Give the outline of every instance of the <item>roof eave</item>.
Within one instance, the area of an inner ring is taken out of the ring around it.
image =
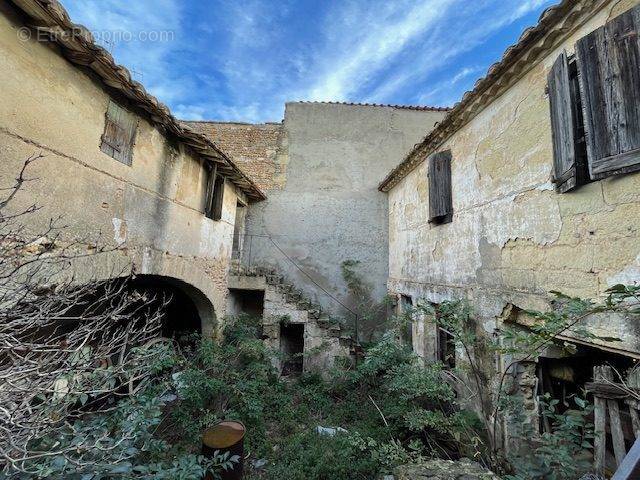
[[[136,107],[147,112],[152,122],[176,136],[178,140],[206,159],[219,164],[218,168],[232,180],[252,201],[266,200],[266,196],[249,177],[245,175],[225,153],[206,137],[181,124],[171,113],[168,107],[149,94],[141,83],[133,80],[129,71],[124,67],[117,64],[109,52],[95,43],[94,37],[86,27],[73,23],[64,7],[56,0],[12,0],[15,6],[25,13],[31,20],[31,27],[40,31],[51,32],[50,37],[61,47],[62,53],[71,63],[80,67],[88,68],[95,72],[106,86],[117,91],[132,101]]]
[[[431,153],[454,133],[482,111],[495,98],[509,88],[535,65],[538,60],[555,48],[558,43],[568,37],[579,25],[595,14],[607,4],[608,0],[563,0],[560,4],[546,9],[541,15],[537,24],[524,31],[517,43],[507,48],[501,60],[490,67],[485,77],[478,80],[471,91],[466,92],[461,99],[441,122],[418,144],[412,150],[399,165],[392,170],[379,185],[378,189],[383,192],[388,192],[425,160],[426,156]]]

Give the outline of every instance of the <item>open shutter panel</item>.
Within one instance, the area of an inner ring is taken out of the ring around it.
[[[429,217],[430,221],[448,222],[453,212],[452,205],[451,178],[451,151],[445,151],[436,153],[431,155],[428,160],[429,190]]]
[[[205,166],[207,173],[206,195],[205,198],[205,216],[209,218],[213,218],[215,181],[217,172],[217,164],[206,164]]]
[[[640,24],[640,6],[628,11],[587,36],[578,41],[576,49],[584,111],[590,174],[593,180],[619,174],[640,170],[640,45],[638,36]]]
[[[217,175],[216,177],[214,191],[213,213],[212,218],[217,221],[222,219],[222,215],[223,205],[224,191],[225,181],[223,176]]]
[[[563,52],[556,60],[548,76],[548,84],[554,160],[554,168],[553,181],[556,185],[556,190],[562,193],[569,191],[584,183],[584,179],[580,178],[577,163],[578,158],[576,113],[574,109],[577,102],[576,96],[570,80],[569,65],[567,54]]]

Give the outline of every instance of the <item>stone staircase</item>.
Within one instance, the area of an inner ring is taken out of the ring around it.
[[[324,312],[321,306],[308,299],[303,292],[290,282],[274,268],[259,266],[246,267],[235,261],[230,268],[229,288],[247,288],[265,291],[264,303],[263,328],[264,341],[277,350],[281,350],[280,334],[282,322],[294,324],[304,324],[304,346],[305,354],[304,371],[317,370],[322,371],[333,366],[336,358],[343,357],[353,360],[356,349],[355,343],[341,323]],[[279,362],[274,360],[276,367],[280,367]]]

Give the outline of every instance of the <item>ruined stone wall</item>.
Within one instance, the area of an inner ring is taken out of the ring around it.
[[[280,157],[283,139],[283,129],[281,123],[252,124],[232,122],[203,122],[183,122],[198,132],[207,136],[223,149],[246,174],[264,191],[282,188],[284,182],[286,165]]]
[[[121,163],[101,152],[99,147],[105,124],[105,113],[111,97],[99,80],[62,59],[55,46],[19,38],[18,31],[23,25],[19,16],[4,2],[0,8],[0,115],[0,157],[2,161],[0,180],[2,187],[11,185],[24,160],[31,155],[42,153],[44,157],[29,168],[27,176],[35,179],[26,184],[14,202],[14,208],[35,204],[43,208],[29,217],[29,228],[37,232],[52,218],[60,216],[66,225],[64,241],[99,237],[100,244],[121,247],[117,253],[99,256],[79,267],[78,278],[107,277],[130,267],[140,274],[158,275],[178,279],[203,294],[213,307],[218,317],[223,317],[226,304],[226,279],[231,249],[237,194],[234,186],[227,181],[222,219],[216,223],[203,215],[205,178],[202,160],[168,138],[141,115],[138,128],[131,167]],[[213,326],[214,317],[211,311],[208,330]]]
[[[429,213],[427,162],[423,162],[389,192],[390,237],[389,258],[389,289],[393,292],[436,303],[456,297],[469,297],[486,330],[489,334],[507,313],[506,307],[548,309],[548,292],[554,290],[586,298],[602,296],[609,285],[640,281],[640,174],[626,175],[590,183],[571,193],[557,194],[551,182],[552,162],[552,143],[548,97],[545,92],[547,73],[563,48],[572,53],[577,40],[637,3],[637,0],[613,1],[583,23],[565,39],[548,50],[542,61],[532,65],[522,78],[440,146],[438,150],[452,149],[453,222],[437,226],[427,222]],[[640,329],[622,319],[597,318],[590,320],[594,333],[620,337],[623,341],[607,345],[610,349],[640,353]],[[426,324],[422,341],[432,349],[435,327]]]
[[[341,275],[341,263],[346,260],[360,260],[363,279],[370,284],[377,302],[386,294],[387,266],[387,203],[384,194],[377,190],[377,181],[403,157],[444,115],[442,111],[417,110],[380,106],[314,103],[287,103],[278,162],[284,176],[282,185],[268,191],[269,201],[250,207],[247,223],[247,233],[260,236],[247,239],[244,246],[245,262],[274,266],[311,299],[321,304],[324,310],[336,316],[353,317],[330,298],[322,293],[315,284],[284,256],[283,252],[328,291],[346,305],[353,304]]]
[[[240,274],[232,273],[229,279],[229,287],[235,290],[240,297],[248,292],[263,292],[262,332],[265,343],[271,351],[276,353],[272,358],[272,363],[278,371],[282,370],[284,357],[282,353],[281,325],[286,324],[294,324],[303,325],[304,333],[304,358],[303,363],[304,371],[326,373],[334,366],[337,360],[351,362],[350,350],[351,338],[345,335],[340,326],[329,321],[328,317],[320,315],[309,302],[294,291],[292,286],[285,283],[279,275],[264,275],[255,269],[247,269]],[[231,305],[231,311],[236,314],[243,313],[241,304]],[[232,296],[231,303],[235,303]]]

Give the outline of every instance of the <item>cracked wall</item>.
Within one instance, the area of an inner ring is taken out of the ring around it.
[[[452,149],[453,223],[436,226],[428,223],[428,195],[427,162],[422,163],[389,192],[390,243],[389,266],[389,290],[437,303],[455,297],[469,297],[487,332],[491,333],[504,306],[510,304],[523,308],[544,309],[548,307],[548,292],[552,290],[586,298],[602,296],[607,288],[616,283],[640,281],[640,174],[627,175],[594,182],[566,195],[556,193],[551,182],[552,162],[552,144],[548,98],[545,93],[547,73],[563,48],[571,53],[577,40],[637,3],[637,0],[612,2],[552,49],[511,87],[441,145],[439,150]],[[640,338],[624,319],[591,319],[593,331],[620,334],[622,339],[613,348],[640,354]],[[434,335],[433,328],[427,327],[425,336]]]
[[[27,173],[34,181],[28,182],[15,201],[14,208],[34,204],[41,206],[41,210],[29,217],[29,228],[36,230],[58,215],[68,227],[64,231],[66,241],[90,237],[107,246],[120,246],[117,251],[77,266],[79,280],[103,278],[132,269],[139,273],[176,278],[194,287],[205,295],[221,319],[226,309],[226,278],[231,251],[237,194],[233,184],[226,184],[222,221],[215,222],[203,216],[205,177],[202,160],[166,135],[140,115],[132,167],[120,163],[100,151],[99,146],[104,127],[106,109],[111,96],[94,76],[82,71],[65,60],[55,46],[30,40],[20,41],[16,32],[22,25],[21,18],[4,2],[0,8],[0,67],[4,73],[0,78],[0,154],[3,164],[0,180],[3,186],[10,185],[23,162],[30,155],[41,153],[46,156],[32,165]],[[205,326],[210,330],[215,319],[212,315]]]

